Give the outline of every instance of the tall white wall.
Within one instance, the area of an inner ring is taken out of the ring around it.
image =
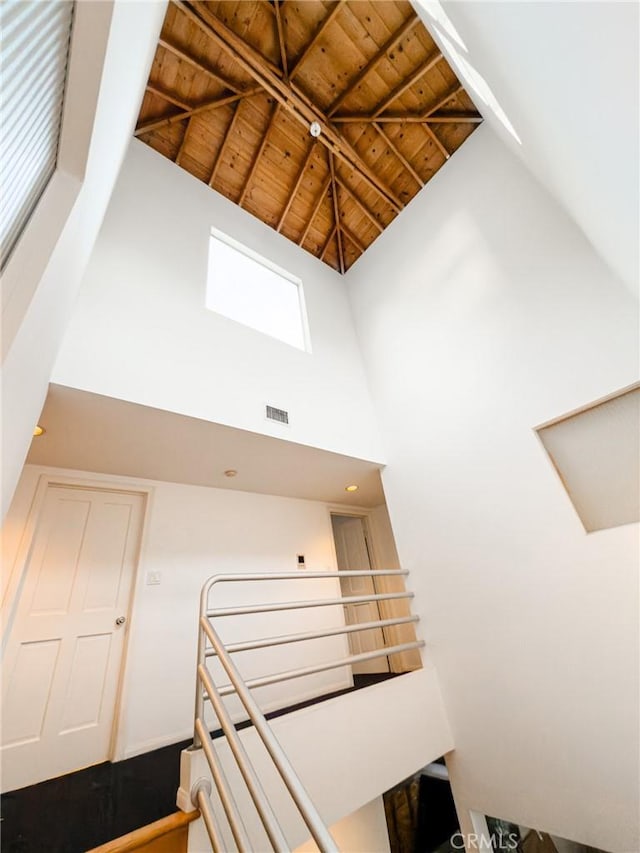
[[[49,468],[26,465],[3,529],[3,557],[5,600],[4,625],[15,603],[13,594],[24,566],[20,548],[35,526],[31,510],[40,478],[47,476],[58,482],[86,483],[96,487],[141,490],[148,494],[146,516],[129,626],[120,715],[117,730],[117,759],[123,758],[190,737],[192,732],[197,626],[200,587],[209,576],[220,573],[296,571],[296,554],[305,554],[307,571],[336,569],[328,505],[319,502]],[[228,619],[228,625],[218,620],[221,636],[228,641],[299,632],[344,622],[343,608],[322,607],[312,610]],[[348,656],[348,645],[344,637],[337,637],[238,655],[237,663],[245,677],[263,675]],[[286,599],[339,597],[339,582],[310,580],[262,585],[231,584],[216,587],[210,603],[217,606]],[[267,711],[352,685],[350,670],[343,668],[256,690],[256,697]],[[145,580],[147,572],[161,572],[160,585],[146,585]],[[230,697],[227,704],[234,715],[240,710]],[[212,666],[219,684],[229,681]]]
[[[416,8],[489,123],[581,227],[595,248],[637,297],[640,285],[640,257],[638,237],[640,226],[640,8],[636,2],[610,2],[603,0],[584,2],[447,2],[442,5],[436,0],[418,0]],[[503,115],[512,125],[513,133],[504,128]],[[544,58],[541,62],[540,45],[544,45]]]
[[[338,274],[136,139],[131,144],[53,374],[53,381],[69,386],[368,459],[380,460],[381,452],[344,283]],[[212,226],[217,228],[302,279],[313,353],[303,352],[205,309],[209,233]],[[290,427],[274,426],[264,416],[266,402],[290,411]]]
[[[481,127],[348,274],[350,295],[388,461],[383,477],[401,563],[409,571],[423,634],[438,671],[456,745],[449,769],[461,816],[473,809],[612,851],[638,850],[638,529],[636,524],[586,535],[532,428],[638,379],[638,305],[598,258],[581,233],[485,125]]]
[[[59,167],[19,242],[3,274],[2,455],[2,518],[11,501],[45,397],[56,355],[134,124],[164,13],[165,3],[134,3],[118,0],[111,2],[78,4],[74,26]]]

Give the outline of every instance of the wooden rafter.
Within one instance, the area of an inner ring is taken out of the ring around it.
[[[372,70],[378,65],[388,52],[394,49],[407,33],[411,30],[418,20],[417,14],[413,13],[403,24],[376,53],[359,73],[349,84],[328,109],[327,114],[329,118],[333,116],[348,97],[359,85]]]
[[[437,51],[429,57],[407,78],[394,88],[378,107],[374,111],[373,116],[378,117],[395,101],[438,63],[443,57],[441,51]]]
[[[215,158],[208,184],[211,187],[213,187],[218,169],[222,161],[223,156],[228,144],[230,138],[232,134],[239,116],[241,102],[237,102],[234,107],[233,115],[225,131],[224,136]]]
[[[345,270],[344,253],[342,241],[341,222],[338,203],[337,187],[335,177],[335,170],[334,157],[330,153],[329,158],[333,208],[334,216],[334,222],[337,229],[336,233],[338,249],[338,255],[340,268],[340,272],[344,274]]]
[[[314,140],[312,141],[298,174],[294,185],[288,197],[286,205],[279,218],[276,229],[279,233],[280,232],[298,191],[315,148]]]
[[[320,260],[324,260],[326,253],[338,230],[336,225],[334,224],[324,244],[319,257]]]
[[[411,175],[420,187],[424,187],[425,182],[420,176],[411,164],[389,137],[383,128],[377,123],[377,122],[373,124],[379,134],[393,153]]]
[[[178,58],[206,75],[226,88],[234,92],[239,93],[242,88],[228,80],[212,69],[208,67],[185,52],[175,45],[172,44],[164,39],[160,38],[158,43],[162,47],[173,54]]]
[[[263,90],[259,87],[255,87],[242,92],[221,98],[219,97],[193,108],[188,109],[183,112],[175,114],[166,118],[157,120],[138,126],[134,132],[135,137],[143,134],[159,128],[168,127],[176,123],[189,119],[194,115],[231,104],[246,97],[250,97],[259,93]]]
[[[384,226],[340,177],[339,175],[336,175],[336,181],[341,188],[349,195],[352,200],[380,233],[384,230]]]
[[[157,96],[169,103],[170,103],[178,107],[182,110],[189,110],[193,106],[179,99],[174,95],[151,83],[147,83],[146,90],[152,94]]]
[[[362,243],[350,229],[343,223],[342,223],[340,227],[344,236],[352,243],[361,255],[365,251],[365,247]]]
[[[438,116],[426,116],[422,114],[387,114],[376,117],[371,115],[357,114],[338,116],[332,118],[332,122],[339,124],[351,123],[356,124],[386,123],[407,124],[479,124],[483,122],[483,116],[476,114],[464,113],[460,114],[452,113]]]
[[[450,156],[450,154],[447,149],[439,139],[434,132],[429,126],[428,123],[423,123],[423,128],[429,137],[440,151],[447,161]]]
[[[181,159],[185,149],[188,140],[188,136],[191,128],[191,124],[192,120],[189,117],[183,136],[181,143],[178,150],[174,161],[176,165],[181,165]]]
[[[269,136],[277,116],[280,105],[276,102],[273,106],[267,127],[262,136],[261,141],[255,154],[248,174],[246,178],[239,198],[237,202],[240,206],[243,206],[247,193],[250,187],[260,162],[263,153],[267,144]]]
[[[404,203],[380,180],[374,170],[365,163],[360,156],[344,138],[329,124],[325,115],[317,108],[309,105],[281,79],[269,69],[256,51],[228,27],[207,8],[197,4],[197,12],[181,0],[175,0],[174,5],[203,30],[267,91],[280,102],[285,109],[307,128],[313,120],[320,122],[322,127],[320,139],[327,149],[351,168],[388,203],[396,213],[404,207]]]
[[[275,12],[275,14],[278,38],[282,67],[283,77],[285,81],[289,81],[288,64],[286,50],[286,43],[284,29],[284,22],[283,22],[280,8],[281,0],[274,0],[273,8]]]
[[[314,220],[322,204],[326,197],[331,181],[331,174],[329,174],[323,183],[322,187],[302,235],[298,242],[298,246],[303,246]]]
[[[336,0],[329,14],[325,17],[316,30],[313,36],[295,62],[290,71],[289,79],[292,79],[298,73],[300,68],[314,46],[325,31],[335,18],[344,4],[345,0]]]

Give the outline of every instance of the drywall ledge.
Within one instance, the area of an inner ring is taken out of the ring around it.
[[[288,714],[273,721],[271,727],[327,825],[332,824],[355,811],[422,767],[453,748],[453,740],[443,706],[436,674],[428,664],[424,669]],[[255,729],[246,729],[239,734],[266,788],[292,849],[308,839],[308,831],[292,808],[282,783],[267,759]],[[192,809],[189,792],[195,779],[210,776],[202,751],[183,752],[178,806],[187,811]],[[256,843],[253,849],[266,849],[264,837],[245,789],[237,780],[232,786],[250,836]],[[199,820],[191,826],[189,848],[194,853],[208,848],[203,821]],[[216,741],[228,779],[239,780],[226,741]]]

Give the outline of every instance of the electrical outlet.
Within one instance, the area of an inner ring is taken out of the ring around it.
[[[298,553],[297,558],[297,568],[303,570],[301,569],[305,569],[305,559],[304,555]]]

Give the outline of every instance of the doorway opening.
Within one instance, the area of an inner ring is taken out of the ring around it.
[[[331,519],[339,572],[348,571],[369,571],[374,569],[370,539],[365,517],[360,516],[332,514]],[[351,654],[355,655],[383,648],[388,644],[382,627],[355,632],[348,634]],[[377,601],[345,605],[346,621],[348,625],[377,621],[383,618]],[[376,594],[378,591],[374,577],[340,577],[341,594],[343,598]],[[389,673],[391,669],[388,656],[382,656],[352,665],[353,675]]]

